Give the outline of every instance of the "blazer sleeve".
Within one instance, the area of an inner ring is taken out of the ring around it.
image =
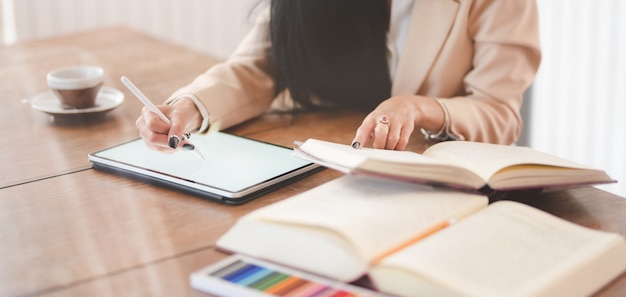
[[[520,112],[523,94],[533,81],[539,66],[541,58],[539,38],[538,15],[535,0],[477,0],[472,2],[467,15],[467,32],[473,43],[473,54],[471,68],[464,77],[465,95],[442,100],[450,115],[449,133],[462,140],[509,144],[514,143],[519,136],[522,126]]]
[[[189,84],[174,92],[166,102],[187,94],[192,94],[201,102],[208,113],[210,124],[210,130],[221,130],[243,122],[264,113],[271,105],[275,93],[273,79],[271,75],[270,47],[269,32],[269,10],[267,9],[261,12],[253,27],[232,55],[225,61],[215,65],[197,77]]]

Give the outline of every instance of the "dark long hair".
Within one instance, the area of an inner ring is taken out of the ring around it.
[[[327,104],[366,110],[371,109],[390,96],[391,85],[387,62],[386,35],[389,21],[387,0],[271,0],[271,9],[270,33],[275,70],[276,94],[288,88],[293,99],[303,107],[314,107],[312,95]]]

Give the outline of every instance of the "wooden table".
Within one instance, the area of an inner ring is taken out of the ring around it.
[[[226,256],[215,250],[215,242],[238,218],[252,210],[285,198],[340,176],[339,172],[324,170],[241,206],[223,205],[186,194],[90,169],[86,153],[138,137],[134,123],[142,106],[119,82],[120,75],[128,75],[150,98],[162,99],[215,63],[214,59],[123,28],[113,28],[64,37],[25,43],[0,49],[0,87],[4,104],[0,112],[1,131],[0,208],[0,296],[171,296],[206,295],[191,288],[188,280],[190,273]],[[107,77],[104,85],[122,90],[127,98],[121,106],[96,119],[83,118],[69,121],[57,121],[21,102],[46,90],[45,72],[68,64],[98,64],[105,69]],[[521,201],[585,226],[626,235],[626,199],[591,187],[539,194],[517,193],[506,198]],[[293,115],[269,114],[229,130],[233,133],[288,146],[295,140],[304,140],[311,137],[346,143],[351,141],[355,130],[364,115],[345,111]],[[626,292],[626,275],[622,275],[596,295],[601,296],[624,296]],[[415,137],[409,149],[421,151],[428,145]]]

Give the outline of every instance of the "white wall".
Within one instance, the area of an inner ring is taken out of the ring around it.
[[[528,129],[528,145],[536,149],[556,154],[581,163],[604,169],[621,182],[600,188],[626,196],[626,92],[626,0],[537,0],[539,5],[544,58],[533,90]],[[4,35],[3,40],[9,42],[48,37],[107,26],[124,25],[219,58],[225,58],[244,36],[255,18],[247,16],[255,4],[260,0],[0,0]]]

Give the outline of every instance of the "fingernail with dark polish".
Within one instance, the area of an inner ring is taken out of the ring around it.
[[[191,151],[195,149],[195,146],[191,144],[187,143],[184,143],[182,147],[183,149]]]
[[[168,145],[172,148],[174,149],[178,147],[179,142],[179,138],[178,137],[174,135],[169,138],[169,142]]]
[[[353,142],[351,146],[356,149],[360,148],[360,143],[356,141],[354,142]]]

